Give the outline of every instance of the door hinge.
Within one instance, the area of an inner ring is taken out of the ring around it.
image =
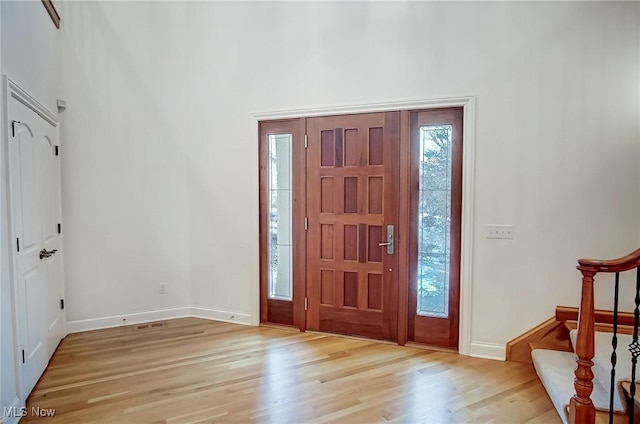
[[[306,232],[308,229],[308,217],[305,217],[304,220],[304,228]]]
[[[18,124],[22,122],[14,120],[11,123],[12,133],[12,137],[15,137],[15,124],[18,123]]]
[[[308,137],[305,133],[304,141],[304,145],[305,149],[308,148]]]
[[[305,297],[305,303],[304,308],[306,312],[308,309],[308,298]]]
[[[17,248],[17,252],[20,252],[20,249],[19,238],[16,239]]]
[[[53,146],[55,147],[55,156],[59,156],[59,146],[55,145],[57,146]]]
[[[60,309],[64,309],[64,299],[60,299]]]
[[[25,364],[25,351],[23,348],[22,353],[22,363]]]
[[[58,222],[57,227],[58,234],[61,234],[61,224],[59,223]]]

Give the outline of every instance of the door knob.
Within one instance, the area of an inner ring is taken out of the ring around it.
[[[45,258],[47,258],[51,256],[57,252],[57,249],[54,249],[50,251],[45,250],[47,249],[43,249],[39,252],[39,256],[41,260]]]

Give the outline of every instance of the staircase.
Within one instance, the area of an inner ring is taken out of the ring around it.
[[[640,248],[626,256],[612,260],[580,259],[577,268],[582,274],[582,292],[577,324],[572,325],[569,321],[565,322],[573,351],[564,351],[530,343],[532,347],[531,356],[537,373],[562,420],[566,424],[622,423],[640,424],[640,395],[636,367],[640,353],[639,333],[640,309]],[[603,313],[594,309],[594,282],[596,273],[615,273],[614,300],[614,309],[611,314],[611,320],[604,323],[598,319]],[[632,314],[619,312],[620,272],[636,270],[635,298],[635,308]],[[528,335],[537,337],[537,333],[544,333],[544,328]],[[514,346],[521,345],[524,340],[520,338]],[[557,329],[554,323],[549,323],[553,329]]]

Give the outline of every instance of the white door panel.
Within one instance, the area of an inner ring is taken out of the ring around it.
[[[14,208],[18,222],[17,229],[20,234],[20,248],[24,251],[37,248],[40,238],[40,227],[41,223],[39,217],[38,192],[37,185],[35,145],[35,128],[27,122],[22,121],[13,125],[15,137],[12,144],[15,149],[10,166],[15,165],[14,177],[20,191],[14,197],[14,203],[18,208]]]
[[[59,164],[55,152],[57,129],[20,101],[10,97],[8,110],[11,135],[8,140],[11,201],[11,214],[13,234],[16,243],[15,274],[17,303],[16,308],[19,342],[17,356],[20,363],[21,396],[25,400],[46,367],[50,358],[62,337],[63,330],[60,303],[62,288],[62,269],[61,254],[56,253],[49,257],[41,258],[40,252],[44,249],[48,251],[61,250],[59,230],[60,214]]]

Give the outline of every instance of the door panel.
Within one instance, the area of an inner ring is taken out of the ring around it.
[[[386,248],[379,243],[386,243],[387,225],[397,225],[399,112],[313,118],[307,119],[308,148],[307,153],[307,213],[309,224],[307,239],[307,294],[308,300],[307,329],[333,332],[393,340],[397,338],[397,274],[396,255],[386,254]]]
[[[305,240],[304,219],[305,167],[304,144],[304,119],[259,122],[260,202],[260,248],[261,322],[291,325],[304,330],[305,326],[304,299],[305,288],[304,271],[305,262],[304,251]]]
[[[19,330],[19,349],[24,351],[24,362],[20,370],[21,378],[21,394],[25,400],[47,365],[50,358],[62,337],[62,315],[59,306],[62,289],[62,267],[61,256],[57,253],[48,258],[40,258],[40,250],[61,250],[57,225],[60,221],[59,167],[54,148],[56,137],[56,128],[42,119],[33,111],[12,97],[9,103],[10,122],[15,121],[9,139],[9,156],[10,188],[13,231],[16,241],[15,269],[17,286],[17,323]],[[22,352],[18,352],[18,357],[22,360]]]
[[[411,172],[409,234],[409,287],[408,340],[455,349],[458,345],[461,232],[462,192],[462,107],[414,112],[410,113]]]

